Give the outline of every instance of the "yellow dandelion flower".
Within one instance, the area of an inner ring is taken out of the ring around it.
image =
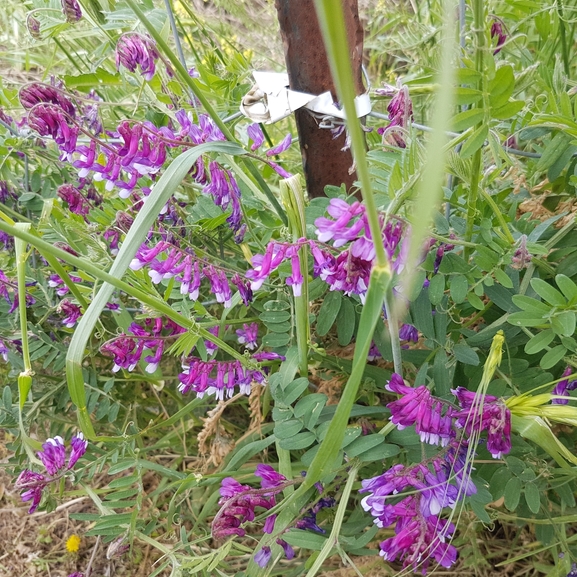
[[[66,544],[66,550],[70,553],[74,553],[78,552],[80,546],[81,540],[81,538],[77,535],[73,534],[67,539]]]

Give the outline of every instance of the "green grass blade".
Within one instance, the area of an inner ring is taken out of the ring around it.
[[[110,271],[111,276],[122,278],[161,210],[180,184],[198,157],[204,153],[217,152],[234,155],[241,155],[245,153],[244,149],[235,143],[217,142],[200,145],[181,154],[171,163],[155,186],[151,195],[147,197],[126,237]],[[85,389],[82,368],[82,362],[88,341],[104,307],[112,295],[114,288],[112,284],[105,282],[82,317],[71,340],[66,360],[66,371],[69,391],[73,402],[77,407],[80,426],[87,438],[95,438],[95,433],[87,413]]]

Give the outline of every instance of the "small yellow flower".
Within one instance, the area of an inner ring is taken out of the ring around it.
[[[78,535],[74,534],[73,534],[67,539],[66,544],[66,548],[69,553],[74,553],[78,552],[80,546],[81,540],[81,539]]]

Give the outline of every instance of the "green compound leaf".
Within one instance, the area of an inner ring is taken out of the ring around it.
[[[515,511],[518,505],[520,500],[522,484],[518,477],[512,477],[507,483],[505,487],[504,494],[504,503],[506,508],[511,511]]]

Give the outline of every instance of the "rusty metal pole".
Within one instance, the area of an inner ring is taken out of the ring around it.
[[[275,0],[283,43],[286,63],[291,89],[317,95],[330,90],[334,100],[338,101],[314,6],[314,0]],[[350,151],[341,151],[345,144],[345,133],[333,140],[333,135],[329,129],[319,128],[318,122],[308,111],[300,109],[295,113],[305,177],[309,196],[314,197],[324,196],[324,187],[329,184],[339,186],[344,182],[349,190],[356,178],[356,174],[348,174],[353,162]],[[362,79],[363,30],[359,18],[357,0],[342,0],[347,28],[347,33],[357,94],[362,94],[364,90]]]

